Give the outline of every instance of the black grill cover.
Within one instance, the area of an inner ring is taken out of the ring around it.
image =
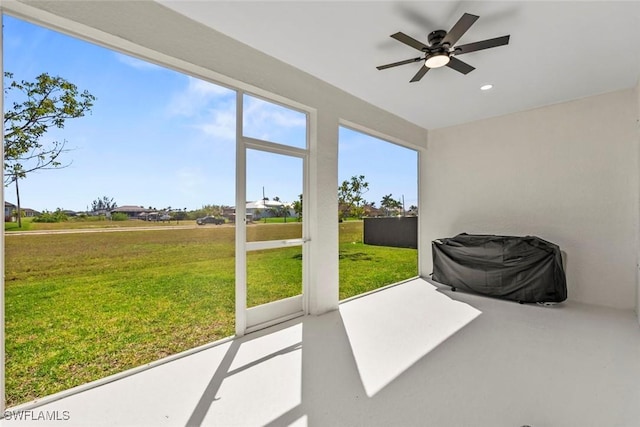
[[[534,236],[518,237],[487,235],[470,235],[463,233],[451,238],[438,239],[432,242],[433,262],[433,280],[460,289],[520,302],[561,302],[567,298],[566,280],[559,246]]]

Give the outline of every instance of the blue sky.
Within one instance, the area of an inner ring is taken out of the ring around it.
[[[71,163],[65,169],[35,172],[20,181],[21,205],[38,210],[72,209],[85,211],[95,199],[105,196],[114,198],[118,205],[132,205],[196,209],[206,204],[235,205],[235,93],[231,90],[36,26],[5,15],[3,39],[4,68],[20,80],[32,81],[43,72],[63,77],[97,97],[91,113],[81,118],[69,120],[63,129],[52,129],[44,138],[52,140],[65,140],[70,151],[62,158],[62,163]],[[339,183],[354,175],[365,175],[371,190],[363,197],[379,206],[382,196],[390,193],[398,200],[404,194],[406,206],[417,204],[417,155],[414,151],[391,144],[348,129],[341,128],[339,151]],[[300,160],[259,152],[248,152],[247,199],[261,199],[263,188],[268,198],[277,196],[284,201],[295,201],[302,188],[302,166]],[[304,115],[248,96],[245,100],[245,135],[296,146],[304,144],[305,127]],[[15,203],[15,185],[5,186],[5,200]]]

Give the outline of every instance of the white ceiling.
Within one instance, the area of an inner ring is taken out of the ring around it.
[[[428,129],[443,127],[611,91],[633,87],[640,76],[640,1],[588,1],[572,2],[517,1],[497,2],[478,1],[408,2],[376,1],[295,1],[161,1],[163,5],[311,74],[358,97]],[[393,33],[400,31],[426,43],[426,34],[437,29],[449,30],[465,12],[481,16],[457,44],[463,44],[510,34],[510,45],[462,55],[460,59],[477,68],[466,76],[446,67],[432,70],[418,83],[409,82],[422,64],[414,63],[378,72],[376,66],[420,56],[419,52],[389,37]],[[495,85],[491,91],[479,91],[480,86],[487,83]]]

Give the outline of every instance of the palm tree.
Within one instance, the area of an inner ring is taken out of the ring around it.
[[[392,209],[398,209],[402,206],[400,202],[392,198],[392,194],[389,194],[384,196],[383,197],[381,201],[381,207],[386,210],[385,211],[387,216],[389,216],[389,211]]]
[[[298,218],[298,222],[302,221],[303,202],[302,201],[303,196],[300,193],[298,200],[294,201],[292,207]]]

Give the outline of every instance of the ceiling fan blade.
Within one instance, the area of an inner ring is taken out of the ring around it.
[[[449,62],[446,66],[466,75],[467,74],[475,69],[476,68],[454,57],[451,57]]]
[[[450,46],[454,46],[455,44],[462,36],[475,22],[479,17],[471,14],[465,13],[451,29],[444,38],[440,44],[449,43]]]
[[[476,51],[496,47],[506,45],[509,43],[510,35],[494,38],[455,47],[455,54],[459,55]]]
[[[428,50],[428,46],[421,42],[401,32],[399,32],[389,36],[395,39],[420,51],[424,51]]]
[[[431,69],[423,65],[420,69],[414,76],[410,81],[411,82],[417,82]]]
[[[379,70],[382,70],[393,67],[407,64],[419,61],[424,59],[425,58],[417,57],[419,58],[414,58],[406,60],[388,64],[375,67]]]

